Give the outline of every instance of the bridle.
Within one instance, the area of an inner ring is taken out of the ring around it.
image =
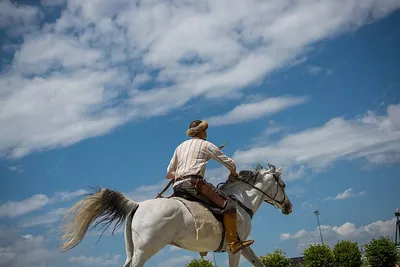
[[[272,165],[269,165],[273,167],[272,170],[272,174],[275,179],[277,183],[276,193],[275,194],[273,198],[263,191],[254,185],[250,183],[245,179],[241,178],[240,176],[236,177],[232,177],[232,178],[245,183],[254,189],[255,189],[260,192],[270,200],[266,200],[264,201],[270,204],[276,207],[276,205],[271,201],[274,201],[281,205],[285,202],[286,198],[286,194],[285,193],[282,201],[280,201],[280,202],[275,199],[278,193],[279,189],[281,189],[283,193],[284,192],[284,188],[283,190],[281,183],[279,181],[279,176],[274,173],[275,169]],[[248,171],[250,172],[252,176],[250,177],[257,179],[257,178],[260,173],[259,171],[253,172],[255,171]]]

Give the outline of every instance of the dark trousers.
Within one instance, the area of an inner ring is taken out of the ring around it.
[[[210,183],[204,181],[208,186],[212,188],[212,190],[227,200],[226,206],[222,207],[217,205],[204,195],[202,195],[195,185],[196,183],[196,178],[192,178],[194,179],[184,181],[173,188],[175,196],[184,198],[190,200],[199,202],[206,206],[210,211],[218,220],[222,221],[224,213],[229,212],[236,212],[236,207],[235,202],[232,198],[227,196],[217,188]]]

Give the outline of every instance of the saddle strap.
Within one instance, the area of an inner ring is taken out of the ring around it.
[[[254,214],[252,210],[244,205],[241,201],[237,200],[236,200],[239,205],[240,206],[248,213],[251,219],[252,219]]]
[[[223,229],[220,243],[219,247],[213,252],[219,253],[220,252],[225,252],[225,250],[222,250],[225,240],[226,232],[225,225],[222,223],[222,224]]]

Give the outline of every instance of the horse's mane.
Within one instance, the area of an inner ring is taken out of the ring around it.
[[[256,183],[257,175],[256,175],[258,171],[257,169],[255,170],[241,170],[238,174],[238,179],[226,179],[228,180],[224,182],[219,184],[220,189],[221,189],[233,186],[240,182],[240,180],[243,180],[249,183],[254,185]]]
[[[218,186],[221,189],[233,186],[242,181],[239,180],[243,180],[253,185],[255,184],[258,176],[257,175],[260,170],[265,169],[264,167],[259,164],[258,164],[256,168],[252,170],[241,170],[238,174],[238,179],[228,179],[228,180],[224,182],[219,184]],[[275,172],[275,168],[271,168],[267,170],[271,172],[271,173]]]

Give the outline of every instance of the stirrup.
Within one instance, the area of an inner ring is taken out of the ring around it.
[[[241,241],[239,240],[232,244],[233,243],[229,243],[228,245],[229,251],[233,254],[235,254],[239,251],[253,244],[254,242],[254,240]]]

